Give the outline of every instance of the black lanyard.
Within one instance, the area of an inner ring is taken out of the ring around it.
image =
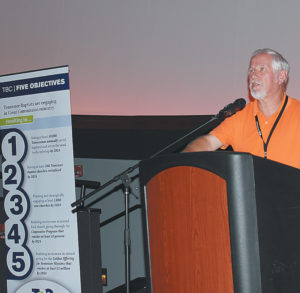
[[[270,139],[281,117],[284,111],[288,101],[288,97],[286,94],[286,98],[284,103],[282,107],[280,112],[277,117],[275,123],[274,123],[272,128],[267,139],[267,142],[264,141],[261,130],[259,122],[257,115],[255,117],[256,124],[258,132],[263,142],[264,152],[264,158],[267,158],[267,150]]]

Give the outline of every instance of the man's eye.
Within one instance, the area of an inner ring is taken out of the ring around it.
[[[260,71],[262,72],[265,71],[265,67],[260,67]]]

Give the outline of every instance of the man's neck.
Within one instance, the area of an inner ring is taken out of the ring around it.
[[[264,115],[267,119],[268,118],[277,111],[281,104],[283,99],[284,99],[285,93],[281,91],[276,94],[270,95],[272,96],[267,96],[263,99],[258,101],[258,106],[260,110]]]

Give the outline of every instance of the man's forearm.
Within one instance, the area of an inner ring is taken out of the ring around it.
[[[184,152],[190,152],[209,151],[214,151],[221,147],[223,144],[218,138],[211,134],[207,134],[196,139],[189,144],[187,146],[183,151]]]

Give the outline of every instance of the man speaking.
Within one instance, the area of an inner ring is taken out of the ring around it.
[[[213,151],[221,147],[226,147],[230,144],[235,152],[246,152],[291,166],[300,169],[300,101],[287,96],[286,91],[290,66],[283,56],[277,52],[271,49],[259,49],[254,52],[250,60],[248,72],[248,84],[251,96],[255,99],[247,104],[245,108],[234,115],[224,120],[221,124],[208,134],[200,137],[196,139],[185,148],[184,152]]]

